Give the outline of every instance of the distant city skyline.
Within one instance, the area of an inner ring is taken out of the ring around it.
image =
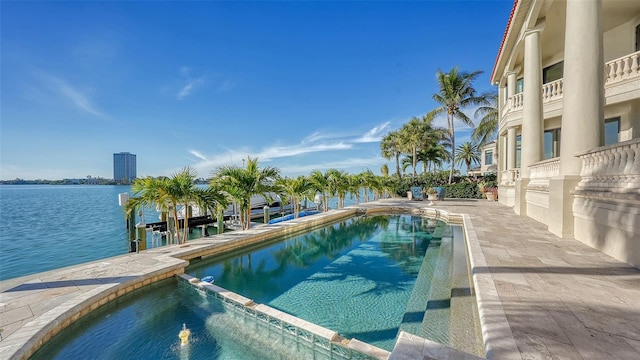
[[[435,72],[459,66],[462,71],[483,70],[474,87],[481,92],[492,89],[489,78],[513,1],[347,2],[2,2],[0,42],[0,101],[0,179],[112,178],[112,154],[124,148],[146,160],[138,165],[137,177],[170,175],[189,165],[204,179],[220,165],[242,165],[242,158],[258,157],[260,166],[275,166],[287,177],[335,167],[355,174],[368,169],[379,175],[382,164],[395,165],[381,157],[379,141],[387,132],[398,129],[413,116],[421,117],[437,105],[430,98],[437,89]],[[456,143],[468,140],[471,128],[456,123]],[[444,116],[435,123],[446,126]]]

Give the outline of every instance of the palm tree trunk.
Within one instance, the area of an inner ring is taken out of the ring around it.
[[[452,148],[451,153],[451,166],[449,179],[448,183],[451,184],[454,170],[455,156],[455,137],[454,133],[453,116],[452,114],[448,114],[448,119],[449,131],[451,139]]]
[[[417,175],[416,167],[417,165],[417,147],[415,146],[413,146],[413,157],[412,161],[413,173],[414,179]]]
[[[180,244],[180,231],[178,215],[177,210],[177,204],[174,204],[173,208],[174,210],[174,216],[175,224],[174,222],[175,230],[175,234],[177,238],[177,243]]]
[[[399,163],[399,159],[400,153],[398,152],[395,153],[396,165],[396,173],[399,179],[400,177],[401,179],[400,167]]]

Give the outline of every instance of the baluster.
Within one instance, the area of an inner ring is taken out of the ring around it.
[[[617,60],[616,62],[615,60],[616,68],[616,80],[620,80],[623,74],[622,67],[622,60]]]
[[[559,95],[563,95],[563,80],[560,80],[559,83]]]
[[[628,57],[621,60],[623,69],[622,67],[623,78],[628,78],[631,71],[629,62],[631,59],[632,58]]]
[[[614,172],[611,177],[611,181],[616,189],[620,188],[623,184],[624,178],[624,168],[626,164],[626,152],[622,151],[624,149],[616,148],[614,154]]]
[[[602,176],[606,171],[606,166],[605,155],[603,151],[599,151],[597,155],[597,161],[594,175],[594,180],[598,183],[599,183]]]
[[[634,161],[635,153],[631,146],[629,146],[624,149],[624,165],[622,177],[623,182],[622,186],[625,190],[630,189],[633,184],[633,174],[631,174],[632,169]]]
[[[583,178],[584,182],[584,187],[588,187],[589,183],[592,181],[594,168],[595,168],[595,157],[591,154],[587,154],[582,158],[584,158],[585,166]]]
[[[613,81],[615,77],[614,64],[612,63],[606,65],[609,69],[610,70],[606,73],[608,74],[606,80],[607,83]]]
[[[640,66],[639,61],[639,57],[638,53],[634,53],[631,57],[631,74],[634,75],[638,75],[640,69],[639,68]]]
[[[635,143],[633,150],[634,153],[632,165],[629,173],[632,175],[632,182],[628,186],[633,189],[640,194],[640,144]]]

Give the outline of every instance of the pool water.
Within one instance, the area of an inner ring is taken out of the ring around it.
[[[442,238],[451,238],[451,227],[441,222],[408,215],[392,215],[355,218],[261,248],[204,260],[188,267],[184,272],[199,278],[210,275],[214,277],[215,284],[249,298],[337,332],[344,337],[357,339],[391,351],[400,327],[413,333],[419,332],[424,316],[417,312],[425,313],[431,278],[420,281],[422,291],[412,294],[428,248],[433,262],[424,268],[428,270],[437,266]],[[448,328],[434,331],[431,337],[440,342],[448,343]],[[449,269],[439,269],[434,278],[448,277]],[[451,294],[449,283],[443,283],[445,293]],[[407,311],[409,303],[416,308]]]
[[[435,220],[405,215],[359,217],[344,221],[298,236],[268,242],[259,247],[193,262],[184,272],[199,278],[210,275],[214,276],[215,284],[249,298],[337,332],[345,338],[354,338],[391,351],[400,329],[445,344],[450,344],[452,289],[456,276],[468,278],[468,273],[457,274],[452,262],[455,254],[453,236],[459,228]],[[173,279],[132,292],[103,307],[68,327],[34,355],[33,359],[75,359],[80,358],[103,359],[129,358],[150,359],[296,359],[285,350],[276,351],[269,346],[256,346],[257,342],[247,336],[251,331],[232,329],[240,326],[217,299],[197,292]],[[187,347],[180,347],[178,336],[184,322],[191,331],[192,339]]]

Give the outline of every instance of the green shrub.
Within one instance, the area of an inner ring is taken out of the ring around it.
[[[459,198],[478,199],[483,197],[476,182],[468,181],[447,185],[443,185],[446,189],[445,198]]]

